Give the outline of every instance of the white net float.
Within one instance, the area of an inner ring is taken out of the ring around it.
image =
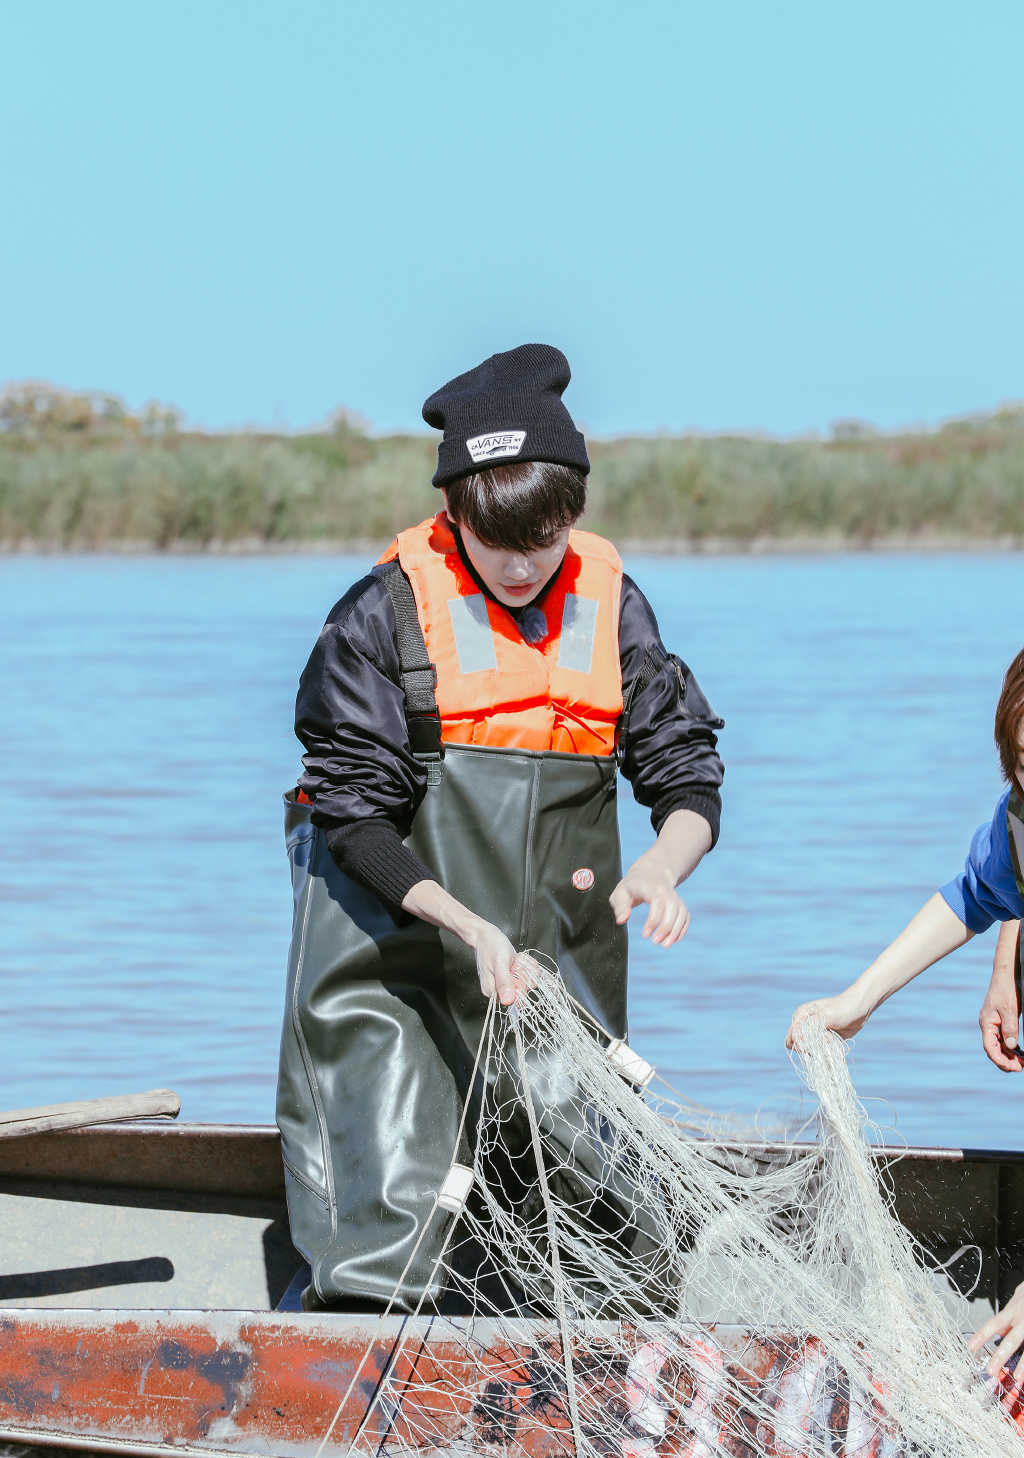
[[[438,1206],[456,1215],[462,1211],[474,1182],[473,1169],[455,1162],[446,1173],[437,1197]]]
[[[654,1067],[628,1046],[623,1039],[615,1039],[605,1048],[606,1056],[617,1072],[639,1088],[644,1089],[648,1086],[655,1073]]]

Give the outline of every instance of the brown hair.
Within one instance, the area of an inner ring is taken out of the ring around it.
[[[1024,718],[1024,649],[1022,649],[1007,668],[995,715],[994,734],[1004,778],[1013,783],[1020,753],[1018,741]]]
[[[547,462],[520,462],[491,468],[447,482],[445,488],[449,516],[458,524],[463,524],[487,546],[525,552],[547,547],[561,529],[574,523],[584,510],[586,495],[586,477],[575,467]]]

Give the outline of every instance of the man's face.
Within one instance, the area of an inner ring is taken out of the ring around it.
[[[524,606],[535,598],[559,567],[568,547],[570,526],[562,528],[550,545],[526,553],[485,545],[465,525],[458,525],[466,553],[479,576],[498,602],[509,607]]]

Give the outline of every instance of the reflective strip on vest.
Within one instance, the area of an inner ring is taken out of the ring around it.
[[[491,626],[488,614],[486,600],[482,594],[449,598],[447,605],[454,637],[459,670],[463,675],[497,668],[497,661]]]
[[[567,593],[564,601],[557,663],[561,668],[586,674],[591,671],[598,606],[597,600]]]

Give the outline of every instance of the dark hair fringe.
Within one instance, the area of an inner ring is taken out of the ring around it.
[[[1018,739],[1024,718],[1024,648],[1015,657],[1007,668],[995,715],[994,734],[1004,778],[1014,784],[1019,752]]]
[[[547,462],[518,462],[494,467],[450,481],[445,487],[449,515],[460,525],[465,525],[484,545],[507,550],[529,552],[548,546],[560,530],[573,524],[584,510],[586,495],[586,476],[575,467]]]

